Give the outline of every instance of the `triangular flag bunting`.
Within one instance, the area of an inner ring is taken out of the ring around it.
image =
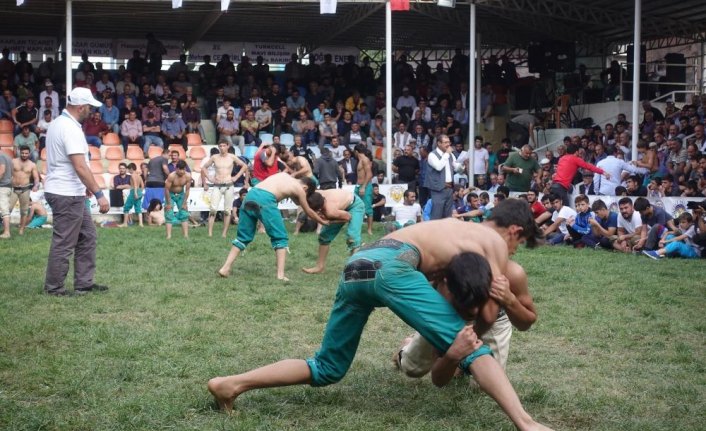
[[[390,0],[391,10],[394,11],[409,11],[410,9],[410,5],[409,0]]]
[[[336,14],[337,0],[320,0],[320,13],[323,14]]]

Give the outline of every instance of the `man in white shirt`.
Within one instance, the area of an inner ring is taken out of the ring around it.
[[[639,212],[634,210],[633,203],[629,197],[623,197],[618,203],[620,214],[618,218],[617,231],[618,235],[613,245],[615,249],[623,252],[628,253],[642,249],[647,239],[647,230],[643,224],[641,216]]]
[[[429,154],[427,161],[429,168],[426,173],[425,182],[422,186],[427,187],[430,191],[432,205],[431,220],[446,218],[452,216],[453,204],[453,176],[455,171],[463,168],[462,164],[458,163],[453,155],[450,143],[450,138],[446,135],[440,135],[436,145],[436,149]]]
[[[40,104],[40,112],[42,112],[46,109],[54,109],[58,111],[59,103],[59,94],[54,90],[52,81],[47,80],[45,83],[46,90],[41,92],[38,100]],[[52,107],[47,107],[45,102],[47,97],[51,98],[52,102]],[[53,119],[57,117],[53,115]]]
[[[476,135],[474,146],[474,167],[473,171],[474,175],[487,175],[488,172],[489,154],[486,148],[483,147],[482,137]]]
[[[332,156],[337,163],[341,161],[344,156],[344,152],[346,151],[346,147],[340,145],[339,138],[337,137],[331,137],[331,146],[330,150]]]
[[[91,291],[105,291],[107,287],[94,284],[97,235],[90,211],[85,204],[87,190],[95,196],[101,213],[108,213],[109,203],[93,176],[88,165],[88,145],[80,124],[90,116],[91,106],[100,107],[101,103],[96,100],[88,88],[78,87],[72,90],[67,98],[67,107],[59,117],[50,123],[46,136],[47,158],[47,173],[45,183],[45,197],[53,211],[53,235],[48,259],[44,289],[47,294],[57,296],[65,296],[69,294],[65,288],[65,279],[69,269],[69,257],[74,254],[74,295],[86,294]]]
[[[403,203],[396,206],[392,209],[392,214],[395,218],[395,220],[391,227],[391,230],[396,230],[421,222],[421,218],[422,214],[421,207],[416,201],[416,191],[407,189],[404,193],[404,198]]]
[[[408,87],[403,87],[402,91],[402,95],[398,98],[395,106],[397,110],[401,114],[405,114],[411,116],[414,108],[418,105],[414,97],[410,95],[410,91]]]
[[[556,245],[561,244],[570,239],[571,237],[567,228],[567,221],[575,219],[577,212],[570,207],[563,205],[563,201],[561,197],[549,193],[548,199],[549,199],[554,210],[552,217],[552,224],[544,228],[543,232],[547,239],[547,243],[551,245]]]
[[[600,195],[614,195],[616,187],[621,186],[621,175],[623,171],[627,171],[633,174],[642,174],[647,173],[647,169],[643,168],[639,168],[614,156],[615,147],[611,146],[605,148],[606,157],[595,165],[611,175],[609,180],[603,175],[595,174],[593,179],[594,189]]]
[[[406,124],[401,121],[398,127],[398,131],[393,134],[394,142],[396,147],[402,151],[404,151],[406,147],[412,139],[412,135],[406,131]]]

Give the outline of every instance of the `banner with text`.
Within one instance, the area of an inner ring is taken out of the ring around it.
[[[339,65],[346,63],[348,56],[352,55],[355,59],[355,63],[359,64],[360,49],[352,47],[328,46],[324,46],[318,48],[310,53],[309,54],[309,63],[312,59],[321,64],[324,60],[324,55],[329,54],[332,56],[332,63]]]
[[[134,50],[139,50],[143,59],[145,56],[147,43],[146,39],[117,39],[114,41],[115,47],[114,46],[115,58],[120,59],[128,59],[132,58]],[[183,52],[183,43],[178,40],[163,40],[162,42],[168,53],[162,57],[166,60],[177,60]]]
[[[12,53],[18,54],[23,51],[27,52],[33,61],[41,61],[43,53],[53,57],[57,49],[57,39],[52,37],[28,36],[0,36],[0,49],[7,48]]]
[[[211,56],[211,63],[214,64],[221,60],[222,55],[227,54],[232,62],[236,64],[240,62],[241,60],[243,49],[243,44],[239,42],[202,41],[195,42],[189,50],[189,62],[194,63],[198,63],[203,62],[203,58],[206,54]]]
[[[113,39],[107,39],[79,38],[74,38],[72,44],[74,56],[79,56],[85,53],[90,57],[113,57]]]
[[[265,64],[285,64],[289,62],[293,53],[297,53],[298,44],[278,43],[252,43],[248,42],[244,44],[244,51],[246,56],[248,56],[252,64],[256,64],[256,60],[257,56],[262,56]]]

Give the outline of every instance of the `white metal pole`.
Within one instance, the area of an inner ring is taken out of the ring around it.
[[[72,24],[72,0],[67,0],[66,7],[66,45],[64,48],[64,57],[66,64],[66,96],[72,90],[72,58],[73,54],[72,49],[72,41],[73,37]]]
[[[468,153],[469,157],[468,172],[468,178],[470,186],[474,185],[474,150],[476,118],[476,101],[477,97],[476,76],[476,59],[475,55],[476,47],[476,7],[475,3],[470,3],[470,33],[469,56],[470,69],[468,90],[469,96],[469,100],[467,104],[469,112],[469,144]]]
[[[640,55],[641,49],[641,0],[635,0],[634,23],[633,75],[632,78],[633,82],[632,119],[632,141],[631,158],[636,161],[637,151],[637,144],[639,136],[638,124],[639,120],[640,85],[640,77],[641,59]]]
[[[386,78],[386,90],[385,94],[386,100],[386,125],[386,175],[388,181],[392,182],[392,123],[393,119],[392,112],[392,65],[393,61],[392,46],[392,36],[391,19],[392,15],[390,1],[386,1],[386,68],[385,72]]]

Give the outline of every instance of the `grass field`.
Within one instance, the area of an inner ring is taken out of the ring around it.
[[[173,241],[165,241],[163,228],[99,229],[97,282],[111,286],[108,293],[58,299],[41,294],[51,231],[39,230],[0,243],[0,429],[14,430],[511,430],[512,425],[490,399],[460,379],[442,389],[435,389],[428,378],[412,381],[392,369],[390,353],[411,330],[386,309],[373,313],[351,370],[342,383],[321,389],[297,387],[249,392],[237,401],[238,414],[231,418],[217,411],[205,385],[210,377],[235,373],[284,358],[305,358],[317,350],[345,255],[341,237],[334,244],[325,275],[304,275],[298,268],[315,262],[317,244],[315,236],[307,233],[291,239],[287,266],[290,285],[274,281],[274,257],[266,237],[261,234],[234,266],[234,276],[226,280],[214,276],[228,252],[228,241],[207,237],[205,228],[192,229],[188,242],[176,229]],[[514,333],[508,368],[509,375],[528,411],[537,419],[559,430],[705,430],[706,426],[706,269],[703,261],[661,260],[596,251],[546,247],[536,250],[521,250],[515,259],[526,268],[540,318],[530,331]]]

